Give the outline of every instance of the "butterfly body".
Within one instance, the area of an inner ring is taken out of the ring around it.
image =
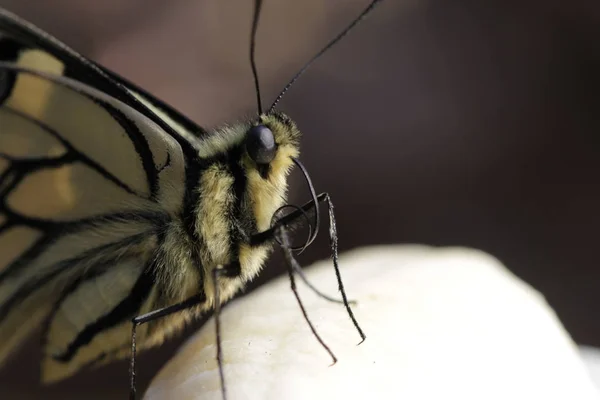
[[[91,62],[48,35],[6,11],[0,10],[0,204],[0,363],[6,360],[12,350],[45,320],[43,379],[50,382],[69,376],[82,367],[100,364],[130,354],[131,318],[196,297],[202,299],[194,308],[139,326],[137,334],[138,349],[155,346],[180,328],[185,321],[228,299],[259,272],[270,250],[270,242],[252,246],[250,237],[269,228],[274,212],[285,203],[287,174],[298,151],[299,131],[288,117],[280,113],[261,115],[259,119],[206,131],[125,80]],[[256,123],[270,128],[277,146],[268,164],[257,164],[247,152],[246,135]],[[219,298],[215,297],[211,271],[224,265],[226,274],[218,279]]]
[[[51,382],[70,376],[78,370],[130,355],[130,399],[136,399],[136,351],[159,344],[188,320],[212,308],[215,312],[216,352],[222,398],[227,399],[219,314],[222,305],[259,272],[274,242],[281,246],[292,290],[310,330],[335,364],[337,359],[315,329],[299,297],[294,276],[298,275],[320,297],[343,305],[362,341],[366,338],[353,313],[345,292],[338,263],[338,240],[333,205],[328,192],[317,194],[306,169],[298,159],[300,132],[292,119],[274,109],[281,98],[316,59],[347,35],[382,0],[373,0],[353,21],[298,71],[267,110],[263,113],[255,56],[255,41],[262,1],[255,1],[250,44],[250,60],[257,94],[258,116],[243,122],[205,130],[140,88],[86,58],[33,25],[0,8],[0,365],[40,325],[43,339],[42,380]],[[328,209],[331,256],[342,300],[328,296],[308,282],[292,252],[304,250],[316,239],[320,226],[319,203],[324,203]],[[303,172],[312,200],[301,207],[285,204],[288,172],[294,164]],[[309,224],[309,237],[303,246],[293,248],[286,229],[303,217]],[[292,211],[282,217],[280,210],[291,207]]]

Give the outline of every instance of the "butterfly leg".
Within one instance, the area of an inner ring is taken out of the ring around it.
[[[334,211],[334,206],[328,193],[323,193],[318,197],[321,202],[321,195],[324,202],[326,202],[329,216],[329,233],[330,245],[332,253],[331,254],[339,290],[341,294],[343,303],[350,318],[361,338],[360,344],[366,339],[366,335],[364,333],[355,317],[351,307],[350,306],[343,283],[339,267],[338,244],[337,228]]]
[[[367,337],[358,323],[350,306],[343,283],[339,267],[338,244],[337,226],[335,218],[334,207],[329,194],[325,192],[320,194],[316,197],[318,202],[323,202],[327,204],[329,219],[329,235],[331,251],[331,255],[338,285],[338,288],[342,296],[342,301],[349,316],[353,324],[361,338],[361,344]],[[252,244],[260,244],[274,237],[277,228],[290,224],[304,216],[306,212],[315,208],[315,202],[311,201],[277,220],[275,226],[267,230],[256,235],[252,238]],[[292,255],[289,263],[293,265],[293,263],[298,264]],[[311,286],[313,285],[308,285],[318,294],[321,293]],[[297,269],[293,267],[296,271],[300,269],[299,264]]]
[[[192,307],[206,301],[206,297],[203,295],[196,295],[182,302],[135,317],[132,320],[131,348],[130,369],[130,400],[135,400],[136,396],[136,330],[138,326],[143,324],[175,313]]]
[[[344,301],[330,296],[326,294],[321,291],[309,281],[304,271],[297,261],[293,256],[291,259],[292,265],[294,270],[305,284],[307,286],[318,296],[327,301],[334,303],[340,304],[344,304]],[[349,300],[348,303],[352,305],[356,304],[356,300]]]
[[[279,237],[281,245],[286,262],[290,281],[291,289],[295,296],[304,318],[316,339],[329,354],[332,359],[332,365],[336,363],[337,359],[327,344],[323,340],[318,333],[309,318],[305,308],[299,296],[295,281],[293,263],[297,263],[293,257],[287,233],[284,226],[278,228],[276,233]]]
[[[227,275],[226,269],[222,266],[213,269],[212,273],[214,294],[215,298],[214,312],[216,341],[217,347],[217,360],[222,396],[222,400],[226,400],[227,399],[223,365],[221,324],[220,321],[221,306],[220,297],[220,287],[218,283],[218,277],[222,275]]]

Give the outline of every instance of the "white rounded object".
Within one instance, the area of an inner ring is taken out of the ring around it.
[[[480,251],[462,248],[437,248],[421,246],[382,246],[359,249],[343,254],[340,263],[348,296],[359,301],[353,309],[368,338],[358,347],[360,339],[342,306],[320,299],[297,278],[297,285],[308,313],[320,334],[339,359],[335,366],[311,333],[300,312],[286,275],[226,306],[222,314],[223,346],[228,400],[309,399],[462,399],[528,399],[598,399],[598,394],[571,339],[541,295],[512,274],[496,259]],[[146,400],[173,399],[221,399],[213,319],[185,344],[155,378],[145,395]],[[305,270],[311,282],[328,294],[337,294],[337,286],[331,262],[327,259]]]

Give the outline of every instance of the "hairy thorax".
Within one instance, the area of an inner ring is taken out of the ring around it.
[[[222,302],[229,299],[247,282],[258,274],[268,255],[272,245],[250,246],[250,238],[257,233],[267,230],[271,225],[273,216],[277,209],[286,203],[287,177],[295,157],[299,155],[298,146],[299,132],[295,125],[287,116],[278,113],[261,116],[259,123],[269,128],[273,133],[277,148],[274,158],[266,165],[258,165],[249,155],[245,147],[245,140],[252,123],[244,123],[219,128],[199,140],[197,144],[199,158],[202,164],[195,189],[195,201],[192,235],[181,235],[186,231],[181,220],[169,227],[165,244],[165,265],[165,271],[177,271],[177,277],[168,279],[170,287],[166,291],[182,300],[182,292],[189,296],[200,292],[205,294],[206,301],[202,309],[213,308],[216,300]],[[214,283],[212,277],[215,268],[222,268],[226,271],[218,278],[219,290],[219,299],[215,298]]]

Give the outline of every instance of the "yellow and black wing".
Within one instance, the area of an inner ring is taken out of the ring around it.
[[[164,242],[175,243],[169,236],[194,197],[193,172],[194,138],[202,135],[204,131],[159,101],[79,55],[51,37],[0,8],[0,364],[36,328],[44,324],[44,357],[43,378],[49,382],[68,376],[83,366],[96,364],[128,353],[131,318],[195,293],[202,278],[199,271],[184,263],[176,275],[183,281],[192,281],[178,293],[179,298],[165,292],[165,270],[169,257],[180,258],[178,254],[165,254]],[[163,339],[165,327],[151,325],[138,331],[141,347]]]

